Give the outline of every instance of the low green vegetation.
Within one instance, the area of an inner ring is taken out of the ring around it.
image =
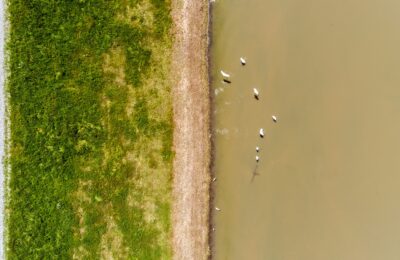
[[[7,225],[7,253],[9,259],[168,259],[171,255],[170,240],[170,221],[172,150],[172,111],[169,75],[169,64],[171,51],[170,18],[170,1],[163,0],[8,0],[10,31],[8,43],[9,60],[8,71],[9,114],[11,123],[9,160],[10,164]]]

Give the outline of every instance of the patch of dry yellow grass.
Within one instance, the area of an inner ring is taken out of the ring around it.
[[[157,208],[160,203],[171,204],[171,173],[172,165],[170,161],[166,161],[162,156],[163,145],[162,136],[151,136],[139,135],[134,141],[128,136],[120,134],[118,143],[127,150],[120,162],[111,162],[115,165],[111,170],[126,166],[133,166],[134,172],[132,179],[127,179],[125,183],[134,188],[130,189],[126,199],[129,210],[139,209],[143,210],[144,219],[147,224],[152,226],[159,232],[155,240],[159,247],[165,249],[164,256],[170,255],[171,237],[169,227],[161,221]],[[152,52],[150,66],[142,79],[140,89],[127,83],[125,72],[126,68],[126,55],[125,50],[122,46],[114,45],[107,53],[103,54],[103,72],[110,80],[109,84],[105,87],[104,92],[99,94],[103,109],[102,126],[109,133],[113,133],[113,126],[111,118],[111,110],[116,101],[106,95],[109,88],[117,88],[126,95],[127,99],[124,118],[129,119],[135,116],[135,105],[139,97],[151,97],[146,99],[147,106],[150,119],[162,122],[171,120],[172,113],[170,69],[171,51],[171,44],[168,38],[155,40],[148,38],[145,44]],[[99,254],[102,259],[128,259],[129,249],[126,245],[124,236],[118,226],[115,209],[112,204],[104,206],[103,217],[106,227],[100,238],[101,242],[99,249]],[[116,19],[127,23],[133,27],[143,25],[151,32],[154,23],[153,8],[150,1],[143,1],[135,6],[128,6],[125,11],[119,14]],[[80,240],[84,237],[85,230],[84,219],[86,206],[90,206],[87,199],[92,200],[87,195],[91,185],[81,184],[75,195],[77,199],[77,206],[76,210],[79,221],[79,229],[74,234]],[[115,146],[114,137],[110,136],[110,142],[105,142],[101,150],[102,160],[98,167],[93,167],[93,161],[81,161],[81,168],[86,172],[105,169],[114,154],[121,153],[119,146]],[[87,255],[86,249],[79,245],[74,250],[74,259],[85,259]],[[135,198],[141,197],[140,202]]]

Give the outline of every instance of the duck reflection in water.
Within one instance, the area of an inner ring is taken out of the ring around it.
[[[252,173],[251,183],[252,182],[254,181],[255,177],[260,175],[257,170],[258,170],[258,164],[257,162]]]

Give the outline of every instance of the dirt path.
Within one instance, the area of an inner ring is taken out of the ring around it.
[[[207,259],[209,255],[209,243],[208,239],[209,225],[209,194],[210,172],[210,134],[208,71],[208,0],[173,0],[173,6],[174,32],[175,36],[173,69],[174,81],[173,91],[174,99],[174,121],[175,125],[174,138],[175,159],[174,163],[173,240],[174,259]]]

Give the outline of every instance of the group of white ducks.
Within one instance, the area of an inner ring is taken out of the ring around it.
[[[231,83],[230,76],[230,74],[222,70],[220,72],[223,78],[223,81],[227,83]],[[257,88],[253,88],[253,93],[256,100],[259,100],[259,92]],[[257,154],[255,158],[257,163],[259,162],[260,158],[258,154],[260,150],[260,147],[258,146],[257,145],[255,149]],[[261,128],[259,130],[259,136],[263,139],[265,135],[264,130],[265,129]],[[246,59],[242,57],[240,57],[240,62],[242,66],[245,66],[246,64]],[[278,119],[277,116],[273,115],[272,114],[272,119],[274,123],[277,123]],[[221,209],[217,207],[215,207],[216,212],[217,211],[221,211]],[[217,178],[213,178],[211,182],[215,182]],[[215,231],[215,228],[213,228],[213,231]]]
[[[227,83],[231,83],[230,78],[230,74],[221,70],[220,72],[223,78],[223,81]],[[257,88],[253,88],[253,93],[256,100],[259,100],[259,92]],[[258,154],[260,150],[260,149],[257,145],[256,150],[256,152],[257,154],[255,158],[257,163],[259,162],[260,158]],[[259,133],[260,137],[263,138],[264,138],[265,135],[264,130],[263,128],[260,128]],[[246,65],[246,60],[244,57],[240,57],[240,62],[242,65],[242,66]],[[273,115],[272,114],[272,119],[274,123],[276,123],[278,119],[277,120],[277,116]]]

